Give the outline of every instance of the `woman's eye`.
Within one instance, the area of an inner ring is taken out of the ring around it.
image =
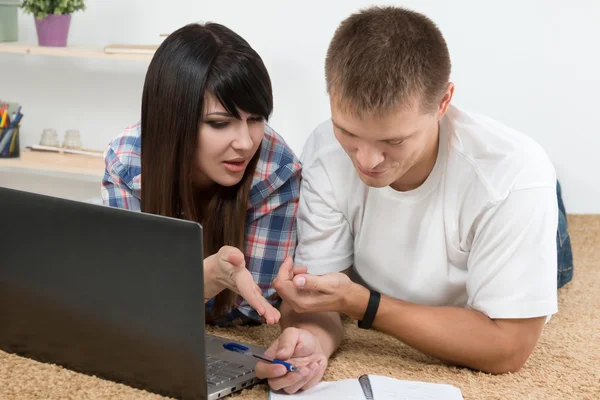
[[[229,122],[223,121],[211,121],[206,123],[208,124],[208,125],[215,129],[222,129],[228,126]]]
[[[263,122],[264,118],[259,116],[255,117],[252,117],[248,119],[251,122],[258,123]]]

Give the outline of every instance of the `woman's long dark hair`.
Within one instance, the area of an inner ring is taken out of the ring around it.
[[[234,246],[244,252],[245,224],[248,198],[253,176],[260,153],[260,147],[250,162],[240,183],[232,187],[220,187],[204,207],[200,206],[192,181],[199,130],[203,113],[203,101],[207,93],[212,94],[233,117],[240,118],[239,110],[264,117],[266,122],[273,109],[272,87],[268,73],[260,57],[243,38],[221,24],[209,23],[186,25],[168,36],[156,52],[148,68],[143,91],[141,127],[142,137],[142,183],[141,206],[143,212],[196,221],[203,225],[205,257],[216,253],[224,245]],[[235,293],[226,290],[217,295],[211,319],[229,311],[235,299]]]

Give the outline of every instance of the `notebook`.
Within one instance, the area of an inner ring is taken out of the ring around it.
[[[424,382],[400,380],[388,377],[375,375],[368,375],[373,395],[373,400],[391,400],[395,399],[410,400],[464,400],[461,391],[457,387],[446,384],[437,384]],[[367,398],[358,379],[347,379],[330,382],[321,382],[312,388],[304,391],[293,394],[293,400],[301,399],[349,399],[364,400]],[[269,400],[292,400],[289,395],[281,391],[275,392],[271,390]]]

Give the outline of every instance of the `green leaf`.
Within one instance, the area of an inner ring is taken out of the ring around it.
[[[77,11],[86,9],[84,0],[23,0],[21,7],[26,14],[33,14],[37,19],[42,19],[51,14],[55,14],[59,15],[66,14],[71,14]]]

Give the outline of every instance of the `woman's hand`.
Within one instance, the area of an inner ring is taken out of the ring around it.
[[[252,307],[264,318],[267,324],[274,324],[278,322],[280,318],[280,314],[278,310],[271,305],[262,295],[262,291],[255,282],[250,272],[245,266],[245,260],[244,255],[239,249],[229,246],[223,246],[217,253],[209,257],[204,260],[205,274],[205,297],[212,298],[221,291],[226,288],[231,290],[243,297],[248,303]]]

